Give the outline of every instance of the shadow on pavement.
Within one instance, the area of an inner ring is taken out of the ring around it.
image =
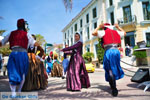
[[[131,84],[127,84],[128,87],[136,88],[137,89],[144,90],[145,86],[144,85],[139,87],[140,88],[136,87],[141,83],[135,83]],[[145,92],[150,92],[150,87],[149,89]]]
[[[0,92],[10,92],[10,88],[9,86],[8,77],[7,76],[0,76]]]

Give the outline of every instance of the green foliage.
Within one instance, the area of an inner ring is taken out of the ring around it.
[[[45,46],[44,45],[46,42],[47,41],[43,38],[45,37],[40,34],[36,34],[35,37],[36,35],[36,40],[41,46]]]
[[[103,59],[104,53],[105,52],[101,45],[101,39],[98,39],[98,43],[99,41],[98,46],[97,55],[99,63],[103,63]]]
[[[85,52],[87,53],[83,54],[83,57],[86,61],[91,62],[93,57],[94,57],[94,54],[90,52]]]
[[[0,35],[1,37],[6,30],[0,30]]]
[[[136,47],[135,45],[133,49],[137,49],[140,48],[136,45]]]
[[[146,52],[147,51],[134,51],[133,54],[134,56],[135,54],[136,58],[146,58],[147,57]],[[134,50],[140,48],[136,45],[134,48]]]
[[[10,48],[9,50],[9,45],[7,45],[5,46],[0,48],[0,54],[2,54],[4,56],[8,56],[11,52]]]

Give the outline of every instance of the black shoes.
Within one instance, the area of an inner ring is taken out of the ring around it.
[[[64,75],[63,77],[62,75],[62,79],[65,79]]]
[[[117,87],[116,89],[112,89],[112,96],[117,97],[118,93]]]

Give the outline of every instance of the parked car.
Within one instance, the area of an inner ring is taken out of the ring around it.
[[[93,65],[92,62],[89,62],[85,60],[85,64],[87,72],[91,72],[94,73],[95,69],[94,63]]]

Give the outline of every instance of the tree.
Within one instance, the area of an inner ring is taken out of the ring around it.
[[[6,30],[0,30],[0,35],[1,37]]]
[[[86,61],[91,62],[93,57],[94,57],[94,54],[91,52],[85,52],[87,53],[83,54],[83,57]]]
[[[104,50],[102,47],[101,42],[102,42],[101,39],[98,39],[98,43],[99,41],[98,45],[98,49],[97,52],[98,50],[97,55],[99,63],[103,63]]]
[[[4,56],[8,56],[11,52],[11,51],[8,44],[6,44],[6,45],[0,48],[0,54],[2,54]],[[7,30],[0,30],[0,36],[4,34],[3,33]]]
[[[46,40],[43,38],[45,37],[40,34],[36,34],[35,37],[36,35],[36,41],[42,46],[44,46],[46,44]]]

